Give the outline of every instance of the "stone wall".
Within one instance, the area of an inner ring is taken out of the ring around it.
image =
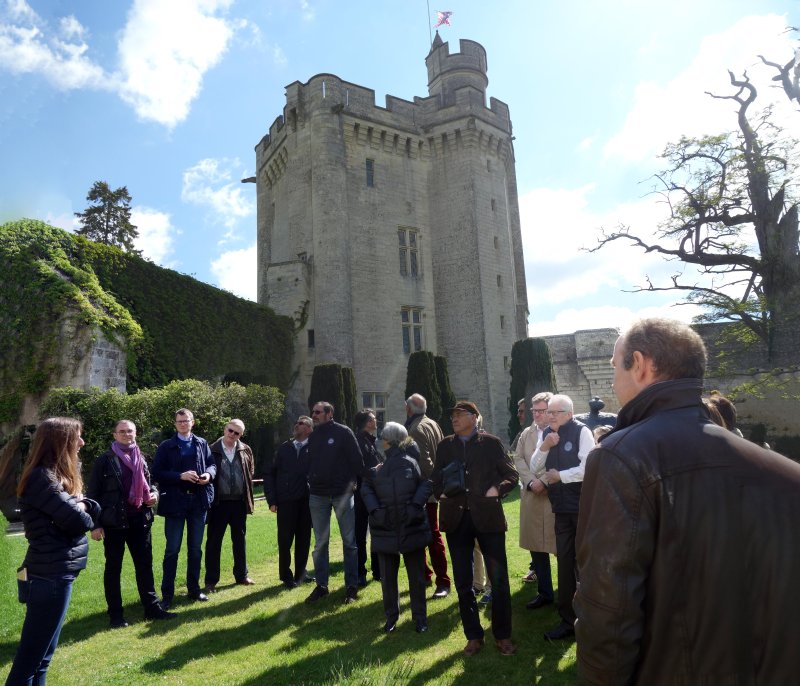
[[[743,346],[729,339],[726,325],[714,324],[696,326],[709,351],[709,364],[705,382],[705,393],[716,389],[736,400],[739,424],[746,436],[750,426],[761,423],[768,427],[768,438],[784,435],[800,435],[800,374],[782,375],[777,383],[770,381],[768,375],[758,371],[766,367],[764,350],[758,346]],[[571,334],[544,336],[551,353],[559,392],[567,394],[573,399],[576,413],[589,412],[588,402],[596,394],[606,402],[605,412],[618,412],[619,405],[612,387],[613,375],[610,363],[614,344],[619,334],[615,329],[581,330]],[[743,390],[743,385],[759,381],[763,382],[751,390]]]

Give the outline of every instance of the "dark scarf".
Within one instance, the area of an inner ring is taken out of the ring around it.
[[[122,464],[132,473],[132,477],[130,491],[127,497],[128,504],[137,509],[141,507],[145,499],[149,499],[150,491],[144,473],[144,462],[139,447],[135,443],[129,446],[124,446],[115,440],[111,446],[114,453],[119,459]]]

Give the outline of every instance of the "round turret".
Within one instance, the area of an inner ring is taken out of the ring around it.
[[[438,31],[426,60],[429,94],[440,96],[443,106],[455,103],[455,91],[464,88],[471,88],[479,92],[484,99],[488,83],[486,51],[478,42],[463,39],[459,41],[460,52],[450,55],[448,44],[442,41]]]

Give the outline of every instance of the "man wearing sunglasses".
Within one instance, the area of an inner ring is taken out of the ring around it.
[[[220,562],[221,548],[226,529],[230,526],[231,540],[234,560],[233,575],[236,583],[240,585],[251,585],[255,583],[248,575],[246,556],[246,519],[254,510],[253,484],[254,470],[254,458],[251,448],[241,440],[246,425],[239,419],[232,419],[227,424],[221,437],[210,446],[212,456],[216,465],[215,498],[208,515],[208,526],[205,559],[205,577],[206,593],[214,593],[220,578]]]
[[[554,395],[549,401],[546,414],[548,425],[543,432],[543,437],[531,460],[531,471],[535,474],[544,473],[540,480],[547,489],[555,519],[555,530],[558,570],[558,598],[557,607],[562,622],[544,635],[549,641],[574,637],[575,614],[572,601],[577,587],[577,573],[575,540],[577,528],[580,496],[586,458],[595,445],[591,429],[573,418],[573,403],[570,397],[565,395]]]

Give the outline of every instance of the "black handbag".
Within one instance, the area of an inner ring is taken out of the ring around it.
[[[456,459],[445,466],[442,470],[442,494],[448,497],[460,495],[466,492],[465,475],[465,465],[460,459]]]

